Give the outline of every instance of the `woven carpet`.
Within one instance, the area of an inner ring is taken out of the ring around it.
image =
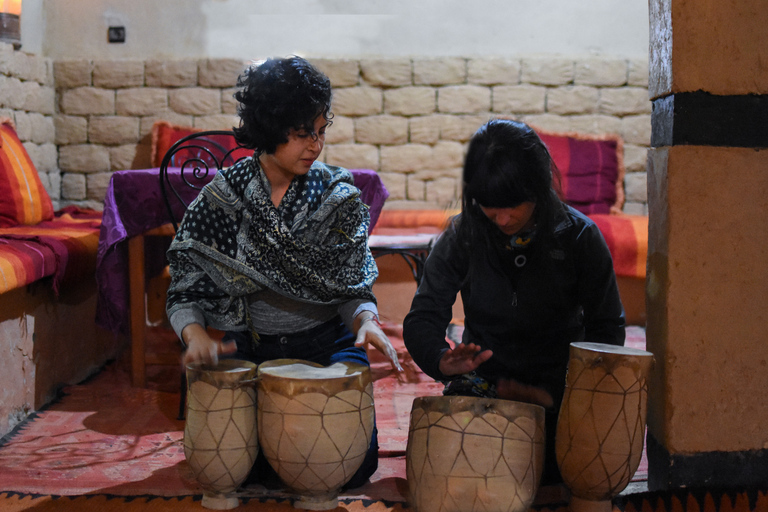
[[[183,453],[183,421],[177,420],[179,372],[177,368],[157,367],[149,375],[148,389],[131,388],[126,362],[117,361],[108,365],[86,382],[64,388],[59,399],[43,410],[34,413],[0,441],[0,510],[142,510],[200,510],[201,490],[193,479]],[[405,452],[411,406],[414,397],[441,394],[442,387],[419,371],[403,347],[398,326],[388,326],[387,331],[397,348],[405,373],[397,377],[386,361],[372,353],[372,364],[380,448],[379,468],[368,484],[341,496],[339,510],[406,510]],[[247,486],[241,492],[242,510],[292,510],[288,495],[258,486]],[[627,345],[644,346],[644,331],[638,328],[629,328]],[[642,491],[647,475],[647,465],[644,459],[632,483]],[[565,505],[553,499],[534,507],[541,510],[561,508]]]

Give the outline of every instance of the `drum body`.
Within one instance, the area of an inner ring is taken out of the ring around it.
[[[625,489],[638,467],[642,456],[646,421],[648,382],[648,375],[653,363],[653,355],[646,351],[627,347],[593,343],[572,343],[565,389],[557,426],[556,443],[556,455],[561,474],[572,495],[571,509],[607,510],[611,508],[610,500]]]
[[[225,509],[237,507],[240,501],[233,494],[249,474],[258,453],[258,443],[255,402],[256,398],[255,384],[256,364],[247,361],[237,360],[221,360],[216,366],[197,363],[188,365],[186,370],[188,397],[184,438],[185,457],[197,481],[204,490],[203,506],[215,509]]]
[[[545,443],[544,410],[541,406],[505,400],[456,396],[433,396],[416,398],[413,403],[406,454],[406,465],[411,505],[418,512],[461,512],[494,510],[512,512],[524,512],[530,507],[537,492],[543,469]]]
[[[342,486],[349,481],[362,464],[370,445],[374,424],[373,386],[369,368],[364,365],[344,362],[325,367],[306,361],[291,359],[281,359],[262,363],[258,369],[258,424],[260,445],[265,457],[285,485],[300,497],[294,507],[319,510],[334,509],[338,504],[338,493]]]

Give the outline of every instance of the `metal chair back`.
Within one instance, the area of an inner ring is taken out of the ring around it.
[[[160,187],[164,201],[175,232],[186,209],[206,184],[212,180],[216,172],[233,165],[240,160],[250,155],[254,152],[237,145],[232,131],[220,130],[198,132],[181,138],[171,146],[164,156],[160,166]]]

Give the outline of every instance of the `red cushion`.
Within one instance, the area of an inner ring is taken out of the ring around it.
[[[547,146],[560,174],[560,184],[559,191],[561,199],[571,206],[586,214],[620,213],[624,200],[623,182],[624,176],[623,147],[622,139],[616,135],[595,135],[571,133],[556,133],[537,129],[536,131]]]
[[[201,132],[203,130],[197,128],[186,126],[174,125],[166,121],[156,121],[153,125],[152,131],[151,164],[154,167],[159,167],[165,155],[172,145],[184,137],[192,134]],[[228,151],[237,147],[234,137],[228,136],[217,136],[210,139],[217,144],[221,144],[222,148]],[[232,162],[244,157],[251,156],[254,151],[243,148],[235,150],[232,154]],[[193,156],[192,151],[188,154],[181,152],[182,154],[177,153],[173,159],[182,161]],[[181,158],[176,158],[177,154]]]
[[[0,227],[12,227],[18,225],[33,225],[45,220],[52,220],[54,213],[53,206],[50,197],[41,182],[37,171],[29,156],[17,135],[12,121],[7,118],[0,118]]]

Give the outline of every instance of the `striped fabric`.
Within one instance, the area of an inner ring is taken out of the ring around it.
[[[604,237],[611,253],[615,272],[617,276],[644,278],[646,274],[646,264],[648,244],[648,217],[639,215],[617,214],[593,214],[589,216],[597,225]]]
[[[620,213],[624,202],[623,183],[624,179],[623,140],[617,135],[595,135],[576,133],[554,133],[536,129],[537,133],[548,148],[553,159],[560,173],[560,197],[566,203],[585,214]]]
[[[0,293],[27,285],[48,276],[53,276],[52,284],[54,291],[58,291],[61,284],[75,281],[90,275],[95,275],[96,259],[102,213],[97,211],[68,207],[56,213],[52,220],[45,221],[33,226],[18,226],[7,228],[0,228]]]
[[[22,225],[32,225],[44,220],[49,220],[53,218],[53,207],[50,197],[40,181],[37,171],[17,135],[12,122],[7,118],[0,118],[0,228]]]
[[[648,216],[621,214],[594,214],[588,215],[597,225],[605,239],[612,257],[616,276],[645,278],[648,241]],[[458,212],[441,210],[383,210],[372,235],[386,235],[393,241],[397,235],[406,241],[418,234],[439,233],[447,223],[450,216]]]

